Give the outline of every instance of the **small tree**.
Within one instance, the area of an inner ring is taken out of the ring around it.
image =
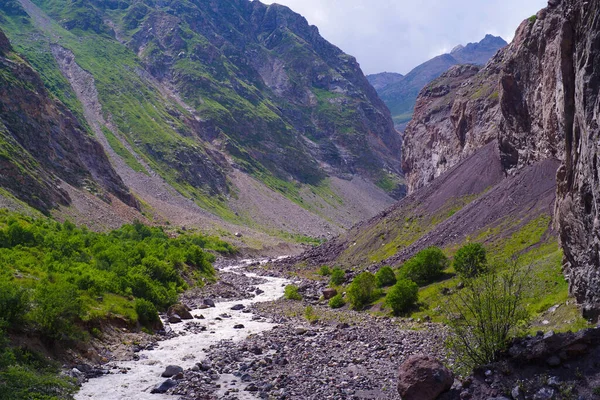
[[[454,258],[454,268],[458,274],[465,278],[472,278],[481,274],[486,270],[487,266],[486,249],[479,243],[469,243],[459,249]]]
[[[331,298],[328,303],[329,307],[330,307],[334,309],[340,308],[344,306],[346,302],[345,301],[342,295],[343,294],[337,294],[337,295]]]
[[[354,279],[348,288],[347,295],[349,301],[353,309],[358,310],[362,309],[373,300],[374,291],[376,288],[376,280],[374,275],[369,272],[363,272]]]
[[[287,285],[284,289],[284,297],[289,300],[302,300],[302,297],[298,291],[298,287],[294,285]]]
[[[378,287],[385,287],[394,285],[396,282],[396,277],[393,270],[390,266],[385,266],[380,268],[375,275],[376,281]]]
[[[465,370],[470,370],[474,367],[487,364],[495,360],[499,351],[504,350],[508,344],[519,332],[525,326],[529,316],[525,306],[526,288],[529,283],[530,267],[522,270],[515,261],[498,272],[494,271],[482,275],[478,278],[468,282],[466,287],[451,298],[449,307],[450,313],[448,319],[452,334],[448,343]]]
[[[340,268],[337,267],[332,270],[330,281],[330,285],[334,286],[338,286],[343,284],[346,280],[345,271]]]
[[[447,268],[449,263],[447,258],[439,248],[435,247],[429,247],[419,252],[410,259],[405,262],[401,270],[402,276],[415,282],[421,286],[431,283],[440,278],[443,270]]]
[[[396,283],[389,291],[385,300],[386,305],[390,307],[395,315],[405,312],[417,303],[418,299],[418,285],[413,281],[406,279],[399,279]]]
[[[328,265],[324,265],[322,266],[321,266],[318,273],[322,276],[330,276],[332,272]]]

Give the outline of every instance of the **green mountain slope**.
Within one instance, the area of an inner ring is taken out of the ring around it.
[[[241,0],[217,1],[122,1],[10,0],[0,5],[0,27],[39,74],[48,91],[70,109],[79,123],[102,144],[119,176],[155,217],[162,212],[161,196],[180,207],[194,208],[193,214],[204,214],[204,209],[221,220],[270,231],[287,231],[284,213],[271,220],[259,209],[268,197],[295,209],[300,221],[310,219],[311,228],[293,229],[294,233],[318,234],[342,229],[392,203],[389,196],[400,197],[404,191],[400,167],[400,137],[394,129],[389,113],[352,58],[324,40],[306,20],[285,7]],[[247,194],[248,184],[260,192],[260,199]],[[171,219],[182,213],[172,211],[162,219]]]

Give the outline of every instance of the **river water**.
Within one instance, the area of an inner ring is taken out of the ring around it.
[[[239,341],[251,334],[255,334],[272,329],[274,324],[264,321],[252,321],[253,314],[239,311],[231,311],[231,307],[237,304],[242,304],[247,307],[255,303],[275,300],[283,296],[284,286],[290,282],[285,279],[260,276],[267,281],[256,286],[265,292],[250,299],[230,301],[216,303],[216,307],[191,311],[192,315],[203,314],[204,320],[195,319],[171,325],[172,330],[182,334],[173,338],[159,342],[155,350],[139,352],[139,361],[117,362],[120,369],[129,368],[128,374],[116,373],[90,380],[84,384],[76,396],[76,400],[175,400],[173,396],[149,393],[152,388],[166,379],[160,377],[167,365],[178,365],[185,369],[191,368],[205,357],[205,350],[211,345],[223,340]],[[252,277],[257,276],[242,269],[255,260],[244,260],[241,264],[224,268],[223,271],[243,274]],[[185,326],[191,323],[200,324],[207,327],[206,331],[195,333],[185,332]],[[228,313],[232,318],[215,319],[222,313]],[[233,329],[235,324],[243,324],[245,329]]]

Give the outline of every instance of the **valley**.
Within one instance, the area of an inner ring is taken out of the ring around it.
[[[480,42],[458,46],[403,75],[395,73],[364,75],[357,60],[323,38],[318,28],[286,6],[244,0],[4,0],[0,5],[0,400],[219,399],[507,399],[511,400],[594,399],[600,395],[600,327],[600,272],[597,174],[600,100],[600,0],[553,0],[519,25],[511,42],[489,34]]]

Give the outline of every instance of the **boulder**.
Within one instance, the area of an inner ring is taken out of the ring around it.
[[[183,322],[182,321],[181,317],[179,315],[175,314],[172,315],[168,317],[168,322],[172,324],[179,323]]]
[[[168,310],[167,313],[168,316],[177,315],[183,320],[187,320],[192,319],[194,318],[185,305],[184,305],[180,303],[172,305]]]
[[[245,309],[245,306],[241,304],[237,304],[230,308],[232,310],[237,311]]]
[[[168,379],[162,383],[155,386],[151,391],[152,394],[158,393],[161,394],[165,393],[170,389],[176,386],[177,382],[171,379]]]
[[[209,307],[215,307],[215,303],[214,300],[210,299],[209,300],[208,298],[203,300],[203,304]]]
[[[403,400],[434,400],[441,394],[447,391],[451,388],[454,381],[454,377],[451,371],[446,368],[443,364],[433,357],[422,355],[415,355],[410,357],[400,366],[399,371],[398,391]]]
[[[235,324],[233,328],[236,329],[243,329],[246,327],[242,324],[237,324],[236,326]]]
[[[328,300],[332,298],[338,294],[336,289],[332,288],[327,288],[322,291],[323,296],[325,300]]]
[[[173,365],[169,365],[162,374],[161,376],[165,378],[170,378],[180,373],[183,373],[183,368],[179,366]]]

